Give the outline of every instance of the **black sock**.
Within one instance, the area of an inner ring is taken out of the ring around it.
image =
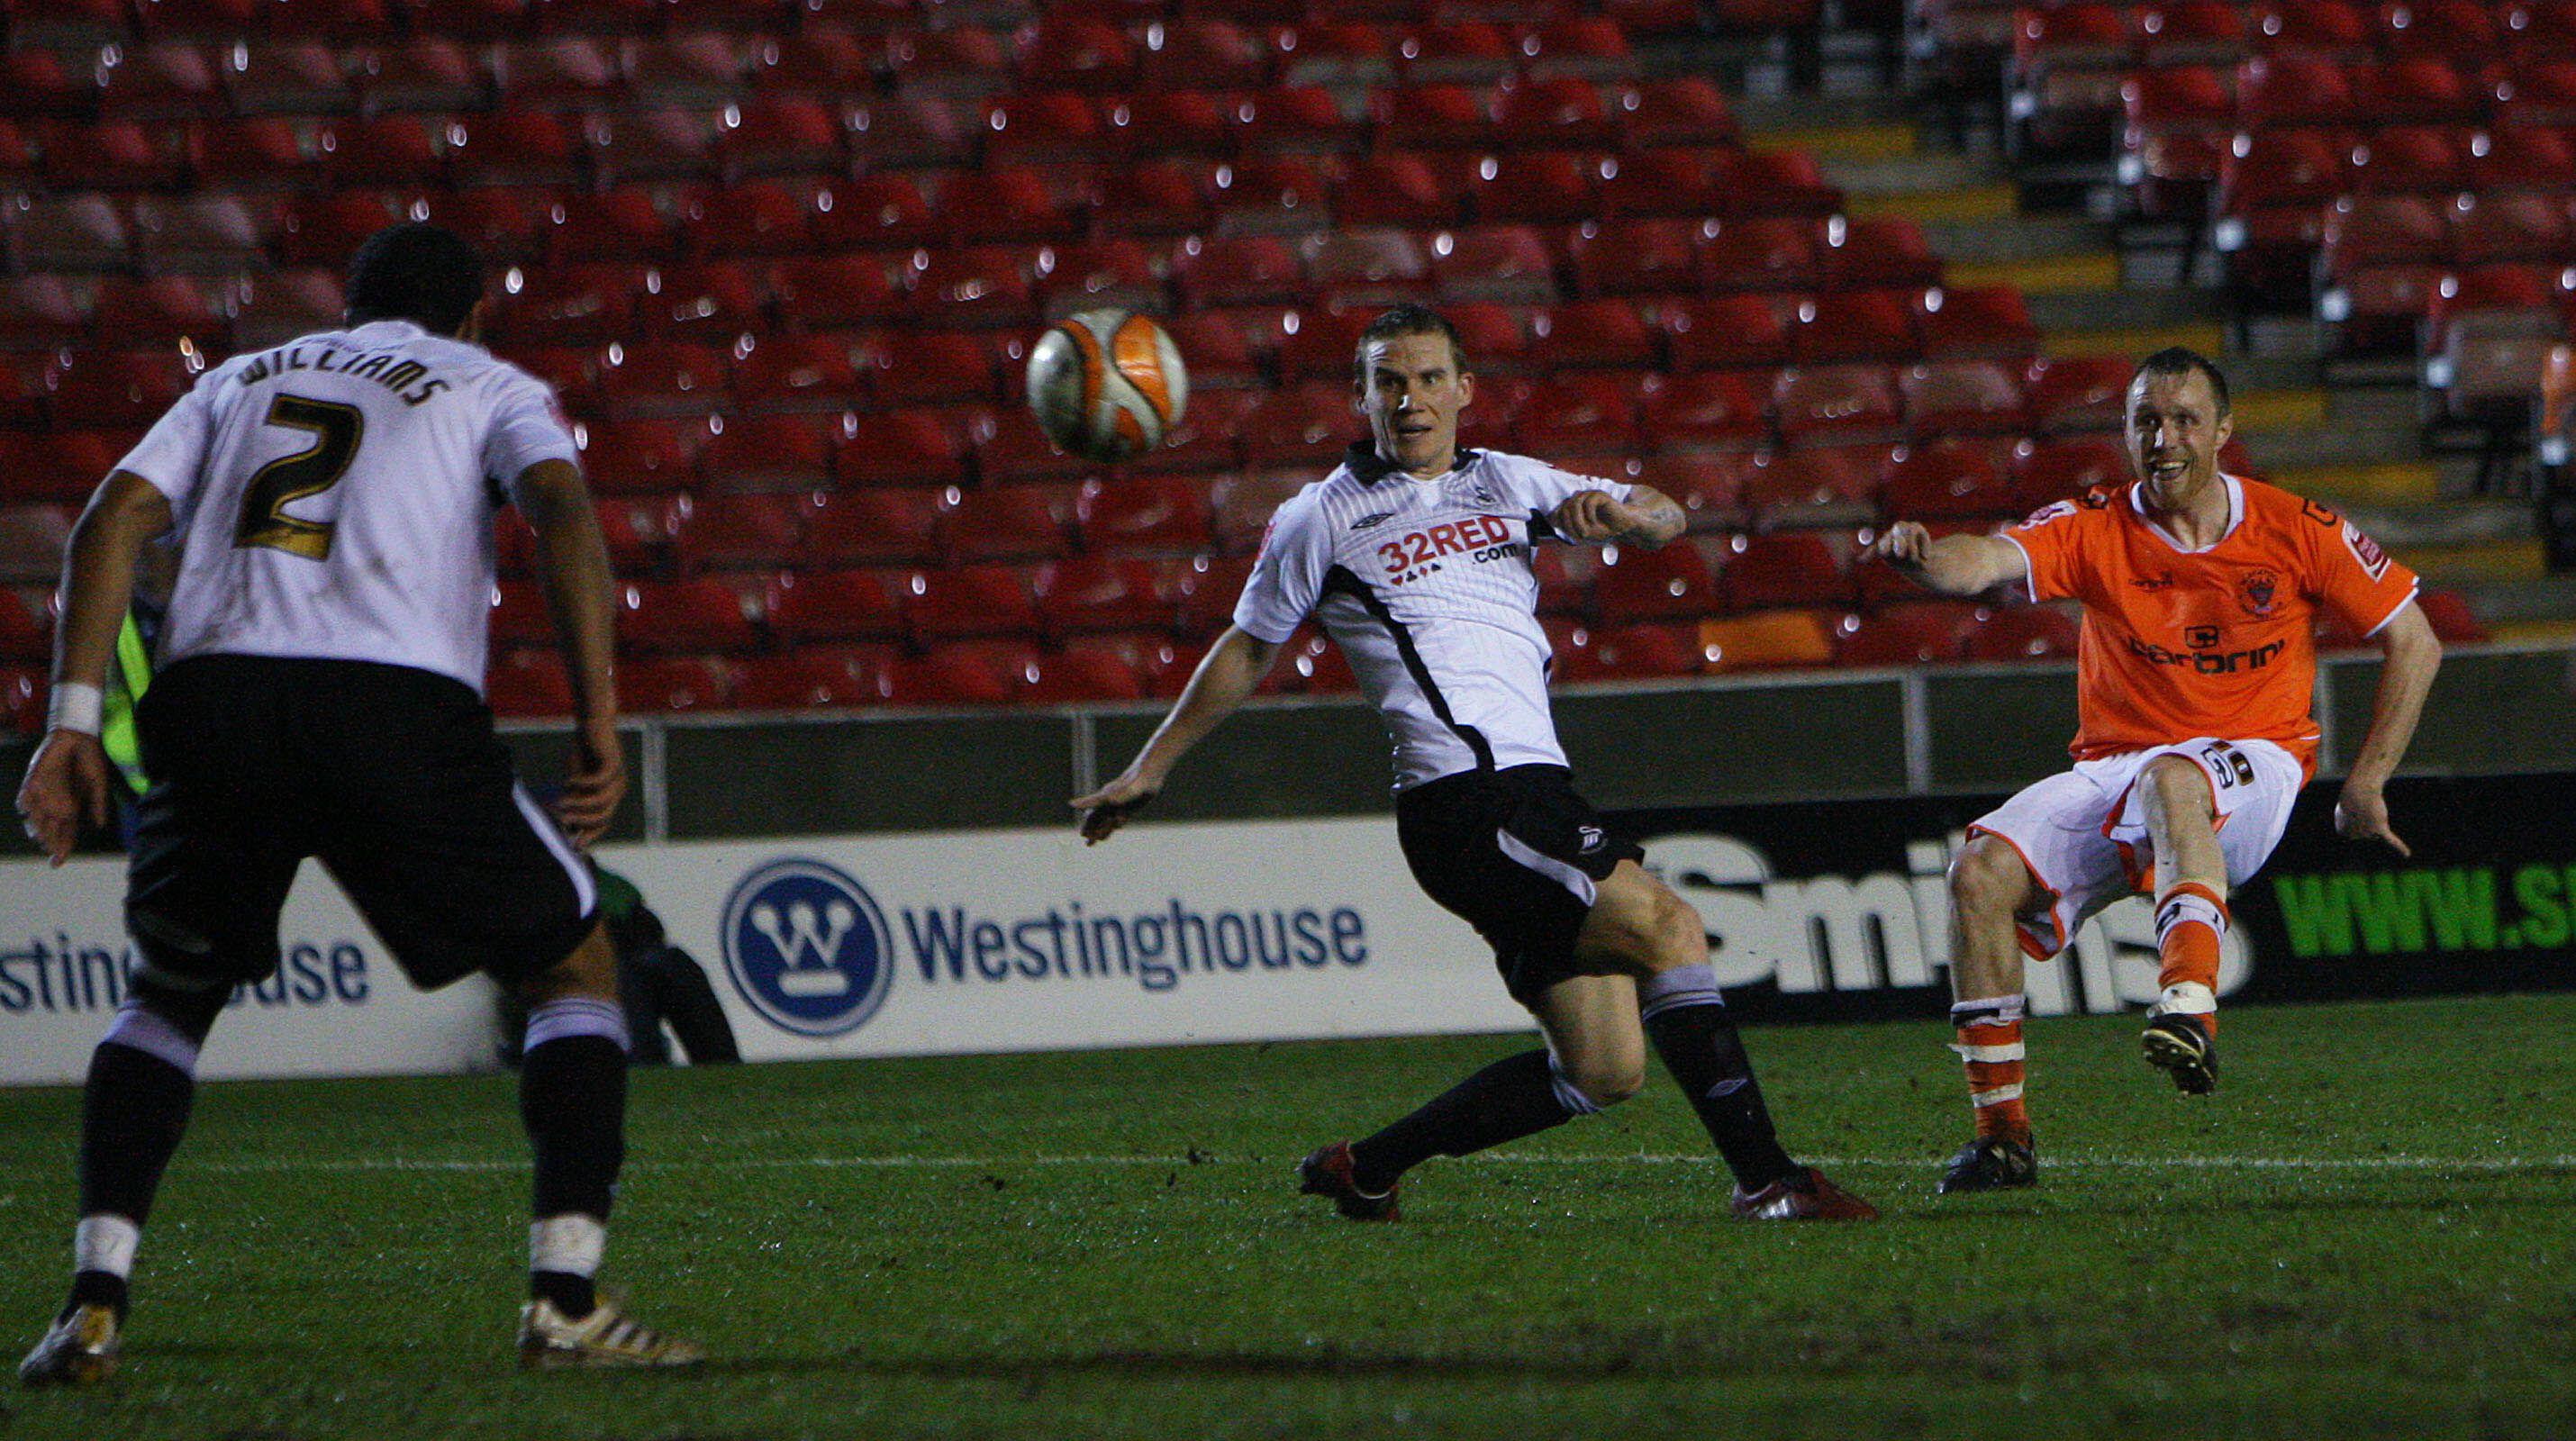
[[[1739,1185],[1752,1192],[1801,1170],[1780,1145],[1742,1043],[1722,1001],[1678,996],[1645,1005],[1645,1027],[1660,1057],[1689,1100]]]
[[[596,1034],[576,1034],[545,1041],[525,1053],[520,1078],[521,1113],[534,1153],[534,1216],[541,1219],[571,1212],[607,1220],[624,1154],[623,1120],[626,1094],[626,1055],[617,1042]]]
[[[85,1305],[103,1305],[109,1307],[121,1323],[129,1310],[129,1287],[127,1279],[106,1271],[83,1270],[76,1273],[67,1302],[59,1318],[67,1317],[73,1309]]]
[[[196,1087],[190,1072],[148,1052],[113,1040],[102,1042],[94,1052],[84,1089],[82,1138],[79,1159],[82,1216],[106,1213],[125,1216],[140,1226],[148,1216],[161,1178],[185,1133]]]
[[[1494,1063],[1402,1119],[1351,1146],[1356,1184],[1364,1191],[1381,1194],[1402,1172],[1434,1155],[1461,1156],[1559,1125],[1575,1115],[1557,1095],[1548,1052],[1541,1048]]]
[[[531,1272],[530,1291],[531,1298],[549,1301],[567,1318],[577,1320],[589,1314],[596,1307],[596,1289],[592,1278],[559,1271],[536,1270]]]

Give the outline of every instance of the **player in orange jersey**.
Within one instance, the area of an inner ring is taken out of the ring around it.
[[[1944,1171],[1942,1193],[2032,1185],[2038,1177],[2023,1089],[2023,957],[2053,958],[2092,914],[2131,892],[2154,896],[2162,989],[2141,1040],[2146,1059],[2188,1094],[2215,1089],[2216,978],[2231,886],[2245,884],[2279,842],[2297,794],[2314,772],[2320,732],[2309,712],[2316,671],[2311,624],[2321,610],[2379,643],[2387,657],[2368,733],[2342,789],[2336,815],[2341,834],[2408,850],[2390,826],[2383,788],[2411,739],[2441,651],[2414,599],[2418,579],[2333,510],[2268,485],[2220,473],[2216,458],[2232,432],[2225,379],[2206,357],[2177,347],[2146,358],[2127,392],[2127,444],[2135,481],[2050,505],[2002,534],[1931,537],[1921,524],[1898,521],[1880,540],[1877,553],[1939,593],[1967,596],[2017,582],[2036,600],[2076,599],[2084,606],[2078,670],[2080,724],[2071,771],[2037,782],[1976,823],[1950,872],[1955,1048],[1965,1060],[1978,1133]]]

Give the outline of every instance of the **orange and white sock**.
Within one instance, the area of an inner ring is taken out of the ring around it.
[[[1950,1011],[1957,1038],[1951,1048],[1964,1060],[1970,1100],[1979,1137],[2006,1136],[2027,1142],[2031,1130],[2024,1099],[2025,1052],[2022,1029],[2026,1005],[2023,995],[2015,995],[1956,1003]]]
[[[2223,938],[2232,919],[2224,898],[2214,888],[2196,881],[2179,881],[2164,889],[2158,897],[2155,915],[2162,991],[2150,1011],[2151,1017],[2178,1013],[2194,1016],[2213,1037],[2217,1027],[2215,985],[2218,976]]]

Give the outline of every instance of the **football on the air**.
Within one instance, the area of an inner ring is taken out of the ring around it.
[[[1151,318],[1118,309],[1075,312],[1049,330],[1032,348],[1027,369],[1027,399],[1038,422],[1057,448],[1102,464],[1122,460],[1157,447],[1184,415],[1188,382],[1182,358],[1168,333]]]

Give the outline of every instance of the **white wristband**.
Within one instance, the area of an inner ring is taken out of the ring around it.
[[[100,686],[64,680],[53,685],[49,702],[48,729],[70,730],[94,736],[102,732],[104,695]]]

